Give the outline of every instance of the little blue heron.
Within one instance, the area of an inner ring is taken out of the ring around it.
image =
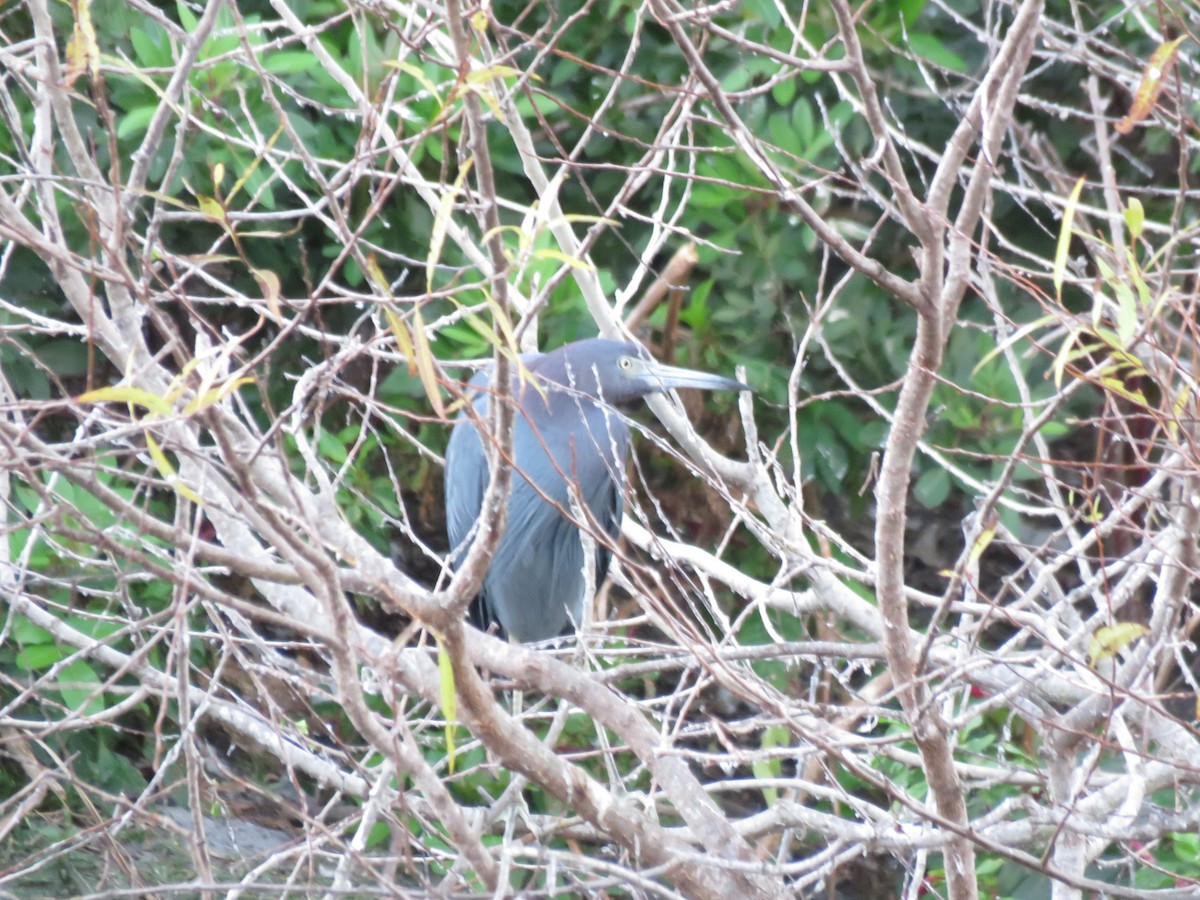
[[[588,588],[581,528],[600,529],[614,539],[620,527],[630,434],[626,423],[615,407],[673,387],[749,391],[749,386],[729,378],[657,363],[638,345],[605,339],[588,339],[571,343],[547,353],[522,356],[526,378],[513,374],[512,393],[514,401],[513,474],[506,526],[472,608],[472,620],[482,629],[496,623],[501,633],[521,642],[537,641],[568,633],[581,623]],[[479,515],[489,478],[486,454],[475,422],[464,410],[455,425],[446,452],[445,498],[452,560],[461,560],[467,551],[469,535]],[[476,394],[471,403],[481,421],[487,421],[489,373],[481,371],[469,384]],[[606,575],[610,556],[602,538],[597,536],[594,574],[597,586]],[[573,513],[570,486],[577,488],[575,506],[585,505],[591,525]]]

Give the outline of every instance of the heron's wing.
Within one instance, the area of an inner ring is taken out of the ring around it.
[[[454,426],[447,446],[445,462],[445,504],[447,520],[447,533],[450,541],[453,558],[459,558],[466,549],[463,543],[479,515],[488,482],[487,458],[474,423],[463,410]],[[486,416],[487,396],[481,393],[472,400],[476,413]],[[469,387],[481,387],[487,384],[487,373],[479,373],[471,381]]]
[[[587,442],[591,452],[577,451],[576,461],[586,463],[580,470],[580,484],[591,514],[609,540],[615,541],[619,533],[623,514],[626,464],[630,439],[628,428],[623,418],[614,410],[595,407],[594,412],[587,417],[588,427]],[[599,534],[596,543],[596,577],[597,587],[606,577],[612,554]]]
[[[445,508],[450,549],[450,561],[453,566],[465,555],[470,545],[467,539],[479,516],[489,478],[486,455],[475,425],[464,410],[460,415],[452,431],[445,455]],[[488,601],[485,585],[469,606],[469,619],[475,627],[485,631],[497,619]],[[481,416],[487,413],[487,396],[482,394],[473,400],[474,407]],[[482,387],[488,381],[486,372],[475,375],[470,383],[470,387]]]
[[[619,534],[623,515],[623,497],[622,484],[614,481],[609,484],[606,499],[598,520],[610,539],[615,542]],[[612,553],[604,543],[597,541],[596,575],[597,587],[606,578],[611,560]]]

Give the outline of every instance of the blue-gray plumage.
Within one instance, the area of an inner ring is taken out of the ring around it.
[[[658,364],[637,344],[588,338],[547,353],[522,356],[522,364],[528,374],[523,382],[514,371],[511,390],[515,402],[512,485],[505,529],[472,608],[472,618],[481,628],[496,623],[501,632],[518,641],[536,641],[567,633],[581,622],[587,587],[580,527],[573,513],[569,485],[576,485],[591,522],[582,524],[596,537],[595,585],[606,576],[610,556],[604,542],[617,536],[622,516],[625,469],[630,440],[629,429],[616,406],[671,388],[750,390],[748,386],[729,378]],[[447,448],[445,490],[448,529],[453,561],[465,555],[489,480],[486,456],[475,422],[463,412],[456,423]],[[481,372],[469,384],[476,392],[472,402],[481,421],[487,422],[489,373]]]

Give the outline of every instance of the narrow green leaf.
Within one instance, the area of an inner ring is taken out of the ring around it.
[[[947,70],[962,73],[966,72],[968,68],[966,61],[958,54],[944,44],[942,40],[932,34],[921,32],[909,32],[908,37],[908,45],[915,54],[927,61]]]
[[[198,24],[198,19],[186,4],[182,2],[177,2],[176,9],[180,23],[186,32],[190,33],[194,32]]]
[[[1045,315],[1024,325],[1012,333],[995,347],[982,357],[982,358],[971,371],[972,378],[976,375],[990,362],[1002,353],[1009,347],[1023,341],[1036,330],[1057,321],[1053,315]]]
[[[155,104],[137,107],[122,115],[117,124],[117,137],[121,140],[143,133],[159,108]]]

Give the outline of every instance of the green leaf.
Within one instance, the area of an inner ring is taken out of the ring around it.
[[[1096,263],[1106,284],[1111,287],[1116,296],[1117,306],[1117,338],[1120,348],[1128,348],[1138,329],[1137,303],[1132,290],[1113,270],[1103,258],[1097,257]],[[1096,317],[1102,306],[1101,299],[1102,295],[1098,295],[1093,312],[1093,318],[1099,329]]]
[[[838,403],[826,403],[821,412],[821,418],[829,423],[846,444],[853,447],[870,446],[861,444],[863,428],[863,423],[848,406]]]
[[[790,118],[782,111],[776,111],[769,116],[767,124],[769,136],[772,143],[780,149],[798,158],[802,153],[803,149],[800,137],[793,127]]]
[[[307,51],[290,50],[273,52],[265,55],[263,59],[263,67],[266,72],[279,75],[290,75],[308,71],[318,65],[315,56]]]
[[[811,448],[815,455],[815,462],[818,475],[831,490],[838,490],[848,471],[849,461],[845,442],[838,437],[832,427],[822,419],[813,424],[811,438],[813,443]]]
[[[123,140],[144,133],[158,107],[155,105],[137,107],[120,117],[117,127],[117,138]]]
[[[776,28],[781,24],[782,18],[778,8],[772,0],[746,0],[743,9],[743,16],[748,19],[755,18],[761,21],[769,28]]]
[[[76,339],[54,339],[36,348],[35,353],[38,359],[49,369],[57,375],[64,378],[79,377],[87,373],[88,359],[87,347]]]
[[[37,672],[47,669],[65,657],[66,653],[63,648],[53,643],[47,644],[33,644],[23,648],[17,653],[16,664],[22,670],[28,672]]]
[[[99,676],[86,660],[76,660],[66,666],[59,672],[57,682],[63,702],[69,709],[82,715],[93,715],[103,711],[106,707],[103,695],[96,693],[102,682]]]
[[[715,279],[709,279],[697,286],[692,290],[686,306],[680,313],[680,320],[694,331],[698,333],[704,333],[709,326],[710,312],[708,304],[708,299],[715,285]]]
[[[792,125],[805,149],[805,155],[811,159],[821,148],[814,139],[817,137],[816,122],[811,102],[804,98],[800,98],[795,104],[792,111]]]
[[[577,77],[580,70],[580,65],[573,60],[567,59],[561,59],[554,67],[547,82],[550,87],[558,87],[569,82],[573,79]]]
[[[926,5],[926,0],[900,0],[898,6],[905,27],[910,29],[917,20]]]
[[[941,68],[961,73],[966,73],[968,66],[961,56],[946,47],[941,40],[930,34],[922,32],[909,32],[908,37],[908,44],[910,48],[916,55]]]
[[[343,464],[348,458],[346,446],[333,434],[323,430],[317,440],[318,449],[322,457],[336,464]]]
[[[788,106],[792,101],[796,93],[796,82],[794,78],[788,78],[776,83],[772,88],[772,96],[776,103],[784,107]]]
[[[161,40],[156,40],[141,28],[132,28],[130,32],[130,41],[133,47],[135,58],[143,67],[156,67],[170,65],[172,61],[169,50]],[[161,29],[155,28],[161,35]]]
[[[180,23],[184,29],[189,33],[194,32],[198,24],[198,20],[191,10],[187,6],[184,2],[177,2],[176,9]]]
[[[919,478],[913,490],[915,498],[924,506],[931,509],[939,506],[946,501],[949,495],[951,486],[951,480],[948,473],[940,467],[928,470]]]
[[[764,730],[761,741],[761,747],[765,752],[778,747],[785,747],[789,745],[791,736],[789,729],[782,725],[772,725]],[[765,758],[755,760],[752,764],[752,770],[755,777],[762,779],[779,778],[782,774],[782,762],[779,757],[769,756]],[[778,800],[778,790],[772,787],[764,787],[762,791],[764,799],[768,807],[773,806]]]
[[[100,641],[122,630],[122,625],[115,621],[100,619],[93,616],[71,615],[66,618],[66,623],[72,628]]]
[[[35,624],[26,617],[18,615],[13,618],[10,632],[13,640],[22,645],[50,643],[54,641],[53,635],[47,630]]]

